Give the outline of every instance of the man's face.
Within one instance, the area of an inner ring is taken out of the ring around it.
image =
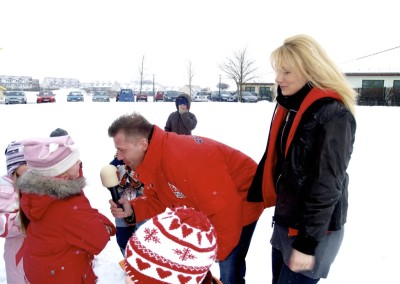
[[[137,166],[141,164],[144,158],[144,156],[148,146],[148,140],[144,138],[126,139],[124,132],[118,132],[113,139],[115,147],[117,150],[117,157],[119,160],[123,160],[125,164],[129,166],[134,170],[136,170]]]

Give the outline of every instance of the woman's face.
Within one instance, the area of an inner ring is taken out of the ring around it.
[[[299,91],[308,81],[306,77],[299,72],[294,71],[296,70],[291,70],[291,69],[284,59],[282,63],[281,67],[276,70],[276,75],[275,82],[280,86],[282,94],[285,96],[289,96],[293,95]]]

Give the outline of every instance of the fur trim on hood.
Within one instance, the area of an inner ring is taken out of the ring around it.
[[[190,110],[191,104],[191,97],[185,93],[180,94],[177,98],[176,97],[175,103],[177,111],[179,110],[178,103],[178,99],[181,97],[183,97],[187,99],[188,103],[188,110]]]
[[[84,177],[78,179],[72,180],[68,180],[60,179],[52,177],[47,177],[39,175],[29,171],[27,171],[17,180],[16,184],[22,193],[25,193],[41,195],[48,195],[56,198],[57,199],[64,199],[74,195],[80,194],[82,189],[86,186],[86,181]]]

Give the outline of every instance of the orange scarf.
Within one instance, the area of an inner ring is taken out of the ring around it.
[[[267,155],[265,162],[263,176],[262,187],[264,206],[266,208],[275,206],[276,202],[276,195],[274,179],[274,173],[277,160],[276,146],[279,130],[287,114],[287,110],[282,107],[279,104],[274,115],[269,137]],[[322,98],[331,98],[342,101],[340,97],[336,92],[328,90],[322,90],[314,87],[306,96],[299,109],[296,114],[288,136],[284,155],[286,156],[298,126],[305,111],[316,101]]]

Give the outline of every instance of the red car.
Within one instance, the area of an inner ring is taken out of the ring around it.
[[[154,97],[153,101],[156,102],[163,101],[164,99],[164,92],[162,91],[157,91],[155,95],[154,96]]]
[[[147,102],[148,100],[148,94],[145,92],[140,92],[142,93],[137,93],[136,96],[136,102],[143,101]]]
[[[37,95],[37,103],[52,103],[56,102],[55,95],[52,91],[40,91]]]

